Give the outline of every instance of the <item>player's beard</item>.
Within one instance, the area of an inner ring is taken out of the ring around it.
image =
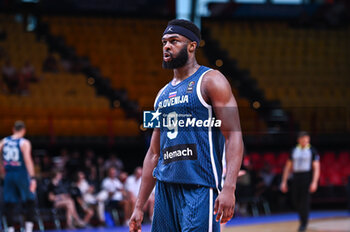
[[[162,67],[165,69],[175,69],[183,67],[187,62],[188,60],[187,46],[184,46],[180,51],[177,56],[178,57],[173,57],[171,54],[171,60],[167,62],[166,63],[163,59]]]

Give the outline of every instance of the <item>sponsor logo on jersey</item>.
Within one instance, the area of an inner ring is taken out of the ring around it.
[[[197,154],[197,149],[196,144],[181,144],[173,146],[172,146],[165,148],[162,150],[163,156],[163,163],[165,164],[176,161],[185,160],[197,160],[198,155]]]
[[[192,82],[189,82],[186,92],[187,93],[192,93],[193,92],[193,88],[195,84],[195,81],[190,81]]]

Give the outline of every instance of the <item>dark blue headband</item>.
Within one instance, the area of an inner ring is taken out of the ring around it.
[[[182,35],[186,37],[192,41],[198,42],[197,43],[197,48],[199,45],[200,40],[198,36],[190,30],[181,26],[175,25],[169,25],[165,30],[163,34],[163,35],[168,34],[178,34]]]

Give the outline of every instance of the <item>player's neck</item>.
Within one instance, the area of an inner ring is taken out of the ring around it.
[[[174,72],[173,82],[176,82],[173,84],[176,84],[184,80],[192,75],[198,70],[200,66],[195,59],[192,62],[188,63],[182,67],[173,70]]]
[[[309,148],[310,146],[309,142],[308,144],[304,145],[304,146],[300,144],[299,143],[300,148],[305,149],[305,148]]]
[[[11,137],[14,139],[18,139],[23,137],[23,135],[18,133],[14,133]]]

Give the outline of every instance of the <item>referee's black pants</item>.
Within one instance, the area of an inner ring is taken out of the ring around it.
[[[306,226],[308,222],[310,206],[310,192],[309,190],[312,178],[312,173],[310,172],[306,172],[308,173],[294,173],[293,177],[292,186],[292,197],[294,206],[299,216],[300,223],[302,226]]]

